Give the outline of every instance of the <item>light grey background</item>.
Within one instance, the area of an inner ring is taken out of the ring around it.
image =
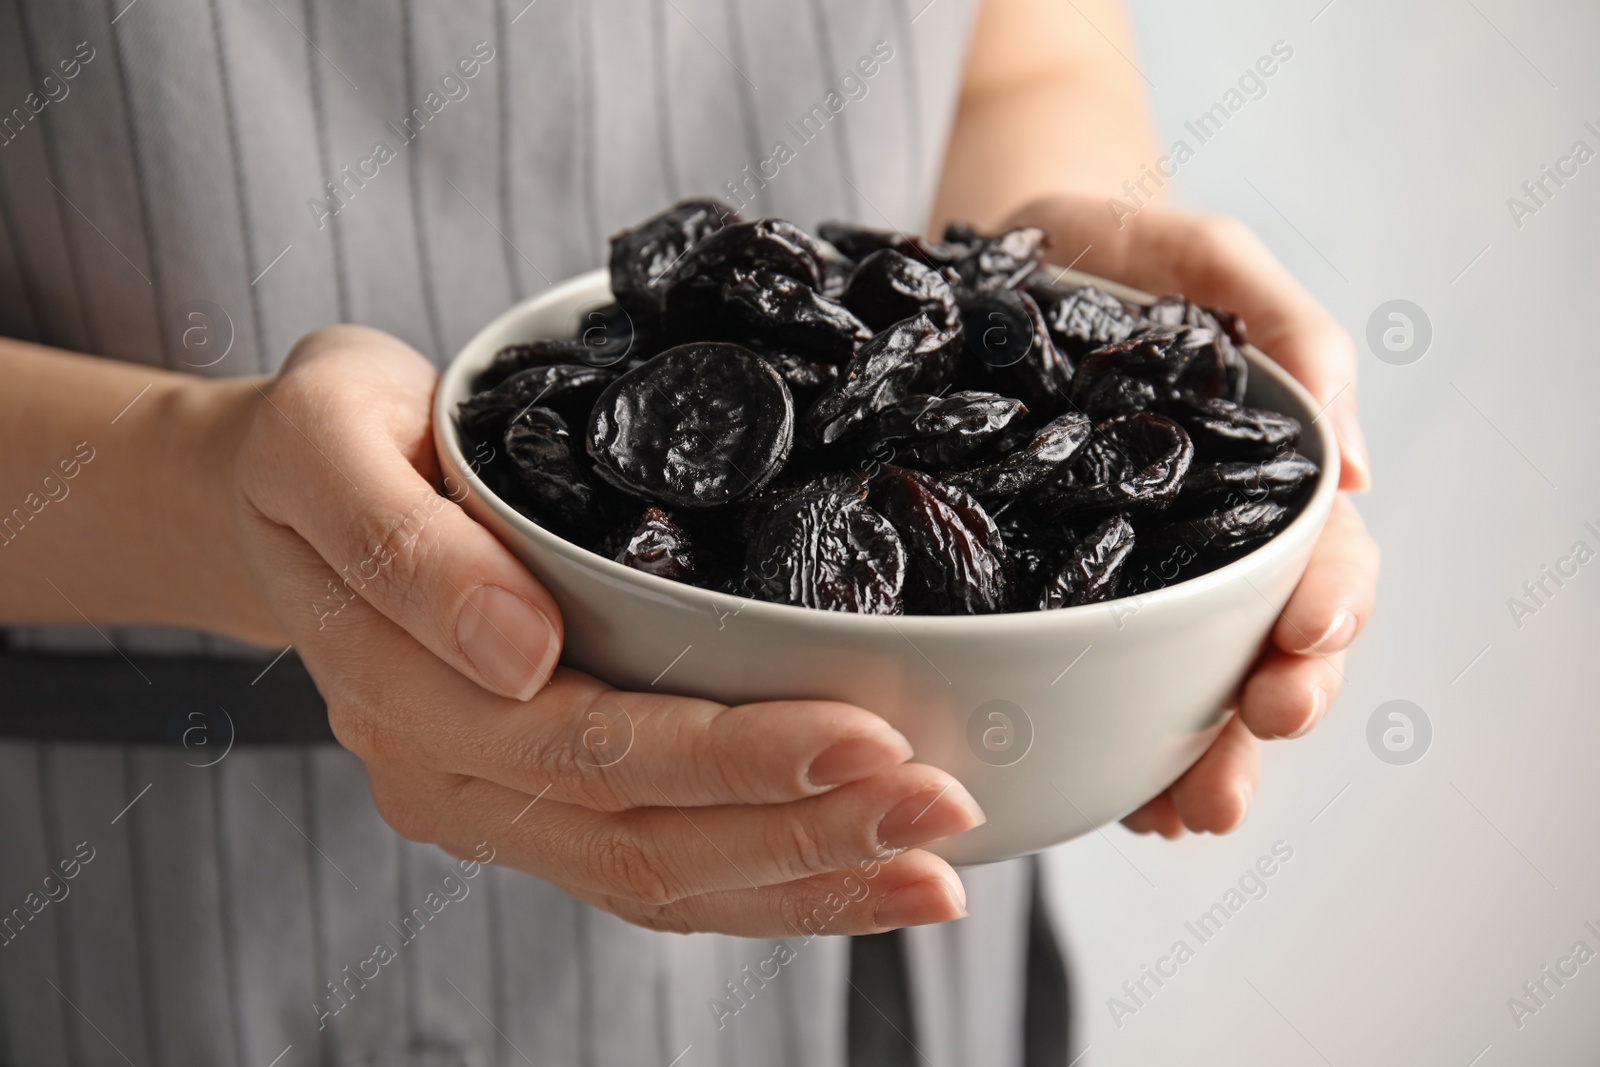
[[[1563,1065],[1595,1062],[1600,1043],[1600,959],[1589,963],[1518,1029],[1506,1001],[1581,940],[1600,952],[1584,921],[1600,926],[1600,784],[1596,689],[1600,561],[1588,564],[1518,629],[1506,601],[1581,538],[1599,549],[1600,479],[1595,463],[1597,238],[1600,234],[1600,160],[1591,162],[1518,230],[1505,201],[1581,139],[1599,151],[1600,95],[1594,59],[1600,8],[1570,0],[1334,0],[1133,1],[1139,54],[1167,145],[1280,38],[1295,55],[1177,176],[1179,204],[1241,216],[1342,322],[1361,348],[1360,393],[1376,469],[1376,489],[1359,504],[1385,552],[1377,613],[1348,661],[1345,691],[1312,737],[1267,746],[1254,812],[1236,834],[1168,843],[1110,828],[1052,853],[1061,910],[1074,949],[1083,1065]],[[1410,367],[1380,363],[1362,340],[1371,311],[1395,297],[1420,304],[1435,328],[1431,351]],[[1422,706],[1435,729],[1431,750],[1412,766],[1386,766],[1367,748],[1366,720],[1380,704],[1401,697]],[[1183,926],[1218,900],[1279,839],[1294,857],[1204,946]],[[1106,1001],[1182,937],[1196,954],[1118,1028]]]

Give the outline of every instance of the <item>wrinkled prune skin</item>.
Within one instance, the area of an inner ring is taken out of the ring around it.
[[[727,205],[714,199],[695,199],[682,202],[636,227],[622,231],[610,239],[609,273],[614,300],[643,323],[654,323],[662,314],[665,274],[683,255],[688,248],[729,225],[740,223],[739,216]]]
[[[767,270],[788,277],[819,291],[823,288],[825,252],[815,238],[793,224],[781,219],[765,219],[725,226],[690,247],[675,264],[666,271],[659,283],[663,296],[664,328],[676,336],[690,336],[707,321],[717,321],[723,288],[737,271]]]
[[[835,384],[839,377],[839,367],[830,362],[813,362],[791,353],[751,346],[753,352],[776,369],[790,390],[797,412],[806,408],[823,392]]]
[[[1032,491],[1063,474],[1064,467],[1090,438],[1094,428],[1088,417],[1070,411],[1042,427],[1025,446],[985,465],[955,472],[946,472],[940,477],[949,484],[966,491],[988,506]]]
[[[499,437],[509,421],[521,411],[535,404],[558,411],[566,420],[579,421],[586,413],[589,405],[600,391],[619,376],[616,370],[579,364],[552,364],[532,367],[515,373],[492,388],[476,394],[458,405],[457,421],[462,433],[473,440],[492,440]]]
[[[602,368],[615,366],[633,355],[640,339],[627,312],[616,303],[588,310],[579,321],[580,333],[575,338],[545,339],[505,347],[497,352],[490,365],[473,380],[474,391],[480,392],[491,389],[516,373],[532,368],[556,364],[579,364]]]
[[[643,572],[681,582],[691,582],[696,574],[695,551],[686,532],[659,508],[651,507],[645,511],[638,525],[616,557],[617,562]]]
[[[792,399],[779,373],[749,350],[732,344],[700,343],[674,347],[611,383],[596,401],[588,424],[587,449],[598,474],[617,489],[646,501],[684,509],[714,508],[758,493],[781,470],[793,443],[794,415]]]
[[[816,362],[846,363],[874,332],[844,306],[824,297],[804,283],[766,269],[750,271],[735,269],[723,289],[723,299],[736,320],[766,347],[783,350]]]
[[[1027,409],[1021,401],[989,392],[963,391],[940,397],[916,393],[894,407],[878,413],[864,433],[863,443],[870,454],[878,455],[880,445],[891,444],[896,461],[923,468],[943,468],[966,459],[1014,421],[1025,417]]]
[[[972,236],[969,245],[970,251],[956,264],[955,268],[965,286],[978,291],[1016,286],[1032,274],[1049,242],[1043,230],[1033,227],[1023,227],[988,236],[978,235],[969,230],[956,232],[957,237]],[[952,230],[947,228],[946,241],[952,242]]]
[[[1301,433],[1301,424],[1293,417],[1262,409],[1250,408],[1225,400],[1198,400],[1189,398],[1163,407],[1164,412],[1178,421],[1193,438],[1198,453],[1208,460],[1263,460],[1295,448]]]
[[[1140,318],[1115,297],[1091,285],[1073,290],[1061,290],[1045,286],[1029,286],[1028,291],[1038,304],[1053,341],[1069,360],[1079,362],[1096,348],[1127,340],[1141,324]]]
[[[1320,466],[1298,453],[1289,452],[1258,462],[1228,462],[1196,463],[1191,467],[1175,503],[1188,511],[1213,510],[1248,502],[1275,501],[1280,503],[1294,498],[1313,483],[1320,472]]]
[[[917,471],[886,464],[876,477],[872,499],[899,533],[921,579],[921,589],[932,613],[977,614],[1004,611],[1009,601],[1009,563],[1004,543],[993,519],[972,496]]]
[[[1108,518],[1070,549],[1062,566],[1046,585],[1038,601],[1039,610],[1049,610],[1100,602],[1115,596],[1122,569],[1135,545],[1135,530],[1120,512]]]
[[[825,222],[818,229],[818,235],[851,260],[859,262],[882,250],[891,250],[931,267],[954,266],[969,252],[965,246],[933,242],[919,236],[854,226],[849,224]]]
[[[1276,502],[1264,501],[1236,505],[1192,519],[1175,522],[1146,533],[1144,546],[1153,554],[1182,545],[1192,551],[1202,566],[1213,567],[1241,550],[1271,537],[1286,523],[1289,509]]]
[[[1070,399],[1077,408],[1097,418],[1151,409],[1160,403],[1182,399],[1217,399],[1226,388],[1226,361],[1217,342],[1220,335],[1196,328],[1180,327],[1175,330],[1144,329],[1124,341],[1096,349],[1085,358],[1072,381]]]
[[[501,441],[510,467],[513,503],[532,517],[570,530],[591,525],[597,517],[597,494],[580,469],[567,423],[559,414],[547,408],[534,406],[523,411],[510,422]]]
[[[936,392],[951,375],[962,341],[961,331],[940,329],[924,313],[892,325],[869,340],[850,362],[841,381],[823,393],[806,414],[804,423],[811,440],[823,446],[845,441],[861,432],[872,417],[917,393]]]
[[[1248,365],[1238,347],[1246,344],[1246,331],[1244,321],[1236,315],[1219,309],[1198,306],[1180,296],[1168,295],[1142,310],[1142,321],[1152,326],[1165,329],[1194,328],[1208,331],[1215,336],[1217,355],[1225,370],[1225,385],[1216,395],[1237,403],[1242,403],[1247,386]]]
[[[1062,478],[1040,490],[1032,499],[1037,506],[1056,514],[1095,508],[1158,510],[1166,507],[1176,498],[1193,461],[1194,447],[1187,433],[1173,420],[1144,411],[1130,415],[1118,416],[1099,424],[1088,442],[1080,448]]]
[[[1055,346],[1039,308],[1031,296],[1021,290],[999,289],[973,296],[962,303],[968,361],[981,366],[987,378],[1004,391],[1016,393],[1033,408],[1044,411],[1059,410],[1069,398],[1074,374],[1073,364]]]
[[[899,536],[889,521],[854,494],[815,487],[794,493],[766,509],[747,549],[745,586],[761,599],[823,610],[878,614],[900,614],[903,609],[902,592],[907,570],[906,553]]]
[[[945,276],[938,271],[893,249],[883,249],[868,256],[857,265],[842,296],[842,302],[875,332],[920,313],[925,313],[937,325],[952,329],[960,319],[956,296]]]

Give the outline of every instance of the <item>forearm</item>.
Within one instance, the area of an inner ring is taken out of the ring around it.
[[[1118,0],[986,0],[976,27],[964,77],[962,95],[935,205],[935,232],[951,219],[964,219],[982,228],[996,226],[1024,205],[1051,194],[1086,194],[1100,198],[1121,195],[1123,182],[1141,177],[1141,167],[1156,157],[1155,139],[1125,18]],[[1077,250],[1058,249],[1056,254],[1075,255]]]
[[[0,623],[156,624],[197,627],[256,641],[275,642],[279,631],[249,583],[227,506],[233,457],[257,383],[253,380],[213,381],[0,339],[0,567]]]

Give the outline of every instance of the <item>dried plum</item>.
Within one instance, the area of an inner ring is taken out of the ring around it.
[[[1302,431],[1299,421],[1290,416],[1262,409],[1245,407],[1229,401],[1216,399],[1203,401],[1188,399],[1168,406],[1163,410],[1183,425],[1194,441],[1198,454],[1207,460],[1248,459],[1261,460],[1294,448]]]
[[[712,199],[685,200],[636,227],[622,231],[610,239],[609,272],[613,296],[620,305],[646,321],[654,321],[662,313],[665,273],[680,260],[687,249],[730,224],[739,223],[739,216],[725,204]]]
[[[1288,509],[1279,503],[1265,501],[1239,504],[1192,519],[1174,522],[1145,535],[1149,552],[1158,553],[1182,545],[1193,551],[1200,560],[1210,556],[1225,557],[1239,550],[1269,538],[1284,525],[1288,515]]]
[[[1027,290],[1039,306],[1051,336],[1058,348],[1072,360],[1080,361],[1090,352],[1104,345],[1126,341],[1142,321],[1117,298],[1089,284],[1074,290],[1063,291],[1049,286],[1029,286]]]
[[[844,363],[852,357],[862,343],[870,339],[873,332],[846,307],[824,297],[804,283],[766,269],[750,271],[735,268],[721,295],[736,321],[763,343],[818,361]]]
[[[1041,611],[1100,602],[1114,597],[1123,566],[1134,548],[1135,534],[1133,526],[1119,513],[1108,518],[1072,547],[1060,569],[1046,585],[1037,604]]]
[[[601,390],[619,376],[615,370],[578,364],[550,364],[516,372],[492,388],[476,394],[458,405],[458,424],[463,434],[474,441],[498,437],[510,420],[520,412],[536,404],[555,410],[577,422]]]
[[[1045,411],[1059,409],[1068,397],[1074,374],[1072,363],[1056,348],[1037,304],[1025,291],[1002,289],[978,295],[964,302],[962,310],[967,354],[979,363],[999,386],[1016,392],[1031,406]]]
[[[1094,435],[1078,451],[1062,478],[1044,487],[1034,498],[1037,504],[1057,514],[1092,508],[1124,508],[1161,509],[1175,500],[1193,460],[1194,447],[1186,432],[1174,421],[1162,416],[1142,412],[1111,419],[1097,426]]]
[[[968,254],[968,247],[931,241],[919,236],[854,226],[849,224],[825,222],[818,229],[819,236],[848,258],[859,263],[878,251],[892,250],[931,267],[953,266]]]
[[[559,414],[547,408],[535,406],[524,410],[511,421],[503,437],[504,450],[513,473],[513,500],[532,517],[570,528],[586,526],[594,520],[597,506],[596,491],[587,481],[580,470],[567,424]]]
[[[900,534],[920,576],[929,606],[937,613],[975,614],[1002,611],[1007,607],[1009,591],[1009,563],[997,525],[979,503],[969,495],[920,472],[888,465],[879,474],[872,498]]]
[[[1014,287],[1032,274],[1049,242],[1043,230],[1033,227],[1023,227],[988,236],[957,232],[958,237],[971,235],[970,250],[954,267],[964,284],[974,290]],[[946,239],[951,240],[952,232],[947,228]]]
[[[850,362],[844,378],[815,402],[804,418],[807,431],[818,444],[831,445],[859,433],[872,416],[898,404],[915,393],[937,391],[952,372],[961,341],[961,332],[938,328],[924,313],[892,325],[868,341]]]
[[[1063,467],[1091,436],[1094,427],[1086,416],[1073,412],[1059,417],[1042,427],[1027,444],[991,463],[957,472],[946,472],[941,476],[948,484],[964,490],[986,504],[992,504],[1038,488],[1061,473]]]
[[[747,548],[745,585],[764,600],[824,610],[897,615],[902,611],[902,590],[907,570],[906,553],[899,536],[889,521],[855,495],[823,488],[795,493],[767,509]]]
[[[956,297],[946,278],[939,272],[893,249],[883,249],[868,256],[857,265],[842,296],[842,302],[874,331],[880,331],[906,318],[925,312],[936,324],[952,329],[960,317]]]
[[[776,369],[790,390],[797,410],[807,406],[818,396],[837,382],[839,375],[839,368],[831,362],[812,362],[791,353],[771,350],[760,347],[751,347],[752,351]]]
[[[892,443],[896,460],[921,467],[946,467],[965,459],[1013,422],[1027,413],[1022,401],[987,392],[965,391],[942,397],[914,394],[894,407],[878,413],[864,434],[864,445],[875,454],[877,444]]]
[[[1142,310],[1141,319],[1151,326],[1168,329],[1189,327],[1208,331],[1214,335],[1217,354],[1225,369],[1225,385],[1217,395],[1237,403],[1243,400],[1248,378],[1248,365],[1238,347],[1246,344],[1246,330],[1243,320],[1230,312],[1196,305],[1182,297],[1168,295]]]
[[[1270,500],[1281,502],[1293,498],[1313,482],[1320,470],[1317,464],[1296,453],[1290,452],[1258,462],[1229,462],[1197,463],[1192,466],[1177,497],[1177,503],[1188,510],[1212,510],[1242,503]]]
[[[793,279],[819,291],[823,286],[825,252],[814,238],[793,224],[781,219],[765,219],[725,226],[693,245],[662,275],[658,285],[663,295],[665,328],[675,335],[689,335],[717,317],[723,288],[737,270],[752,271],[764,269]]]
[[[672,348],[613,382],[595,403],[588,427],[587,448],[599,475],[620,490],[647,501],[688,509],[716,507],[756,493],[780,471],[792,446],[794,415],[791,395],[776,370],[748,350],[732,344],[698,343]]]
[[[694,549],[688,536],[680,526],[658,508],[652,506],[646,510],[637,527],[617,556],[616,561],[639,571],[678,581],[691,581],[696,573]]]
[[[1126,340],[1098,348],[1085,358],[1071,384],[1071,403],[1096,418],[1147,410],[1162,402],[1184,399],[1218,399],[1226,388],[1227,364],[1219,343],[1220,335],[1199,328],[1179,327],[1174,330],[1145,329]]]

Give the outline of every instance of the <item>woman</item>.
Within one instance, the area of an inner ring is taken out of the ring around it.
[[[828,217],[911,230],[950,219],[1045,226],[1061,261],[1156,292],[1174,291],[1242,313],[1256,341],[1326,403],[1341,437],[1345,489],[1367,486],[1348,339],[1242,226],[1144,201],[1135,213],[1107,206],[1156,154],[1116,3],[1013,0],[746,5],[710,0],[359,5],[202,0],[16,1],[0,12],[0,93],[15,102],[0,145],[0,440],[0,619],[11,625],[0,714],[0,905],[13,911],[0,953],[0,1051],[9,1063],[305,1064],[1066,1062],[1060,961],[1024,860],[958,874],[921,846],[982,821],[970,797],[870,712],[817,701],[735,710],[658,693],[621,694],[560,668],[561,614],[535,577],[440,491],[428,425],[435,367],[504,305],[602,261],[604,235],[688,194],[718,195],[810,225]],[[1219,740],[1178,783],[1126,820],[1138,832],[1227,831],[1243,820],[1257,773],[1252,739],[1303,734],[1337,693],[1339,659],[1370,610],[1377,553],[1344,499]],[[902,938],[796,938],[793,924],[853,872],[866,890],[823,934],[905,933]],[[628,759],[603,769],[584,755],[597,708],[624,710],[636,733]]]

